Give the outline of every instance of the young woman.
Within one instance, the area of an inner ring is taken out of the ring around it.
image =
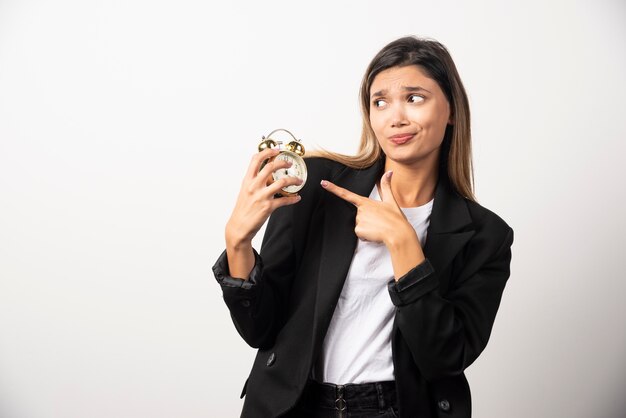
[[[247,344],[260,349],[241,396],[247,395],[241,417],[471,417],[470,391],[464,372],[486,346],[509,273],[513,230],[500,217],[478,204],[473,196],[469,102],[459,76],[447,49],[437,41],[408,37],[389,43],[371,60],[360,89],[363,125],[360,149],[356,157],[324,152],[307,159],[308,181],[298,197],[273,198],[280,188],[300,182],[294,178],[285,178],[268,186],[266,180],[272,171],[289,166],[284,160],[267,164],[260,170],[262,162],[278,152],[266,149],[253,157],[226,230],[226,249],[213,268],[236,328]],[[252,248],[251,240],[269,216],[260,255]]]

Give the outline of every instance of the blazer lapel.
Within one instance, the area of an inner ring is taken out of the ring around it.
[[[325,218],[322,232],[323,236],[323,242],[316,296],[313,330],[315,338],[315,345],[321,344],[331,319],[338,300],[356,248],[357,238],[354,232],[356,212],[356,207],[328,192],[325,196]],[[346,168],[336,176],[330,180],[335,184],[363,196],[368,196],[382,173],[384,166],[384,158],[371,167],[361,170]]]
[[[447,290],[449,283],[449,275],[442,274],[458,253],[475,233],[472,227],[472,220],[465,200],[453,190],[446,174],[440,173],[438,182],[425,244],[423,249],[424,253],[440,276],[440,289]]]

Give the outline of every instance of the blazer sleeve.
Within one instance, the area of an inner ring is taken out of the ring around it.
[[[467,277],[460,276],[453,279],[451,286],[445,297],[440,294],[438,273],[427,259],[398,280],[389,282],[388,288],[392,301],[397,308],[396,319],[399,331],[409,347],[414,360],[425,378],[429,380],[461,374],[479,355],[487,344],[505,285],[510,275],[511,247],[513,242],[513,230],[507,226],[504,234],[488,252],[479,256],[470,254],[475,260],[482,259],[477,269]]]
[[[222,289],[224,299],[235,327],[246,343],[255,348],[264,348],[272,345],[284,318],[284,312],[295,269],[293,238],[293,204],[275,210],[269,219],[263,240],[260,254],[254,250],[255,264],[248,279],[234,278],[230,276],[226,250],[221,254],[212,269],[216,279]]]

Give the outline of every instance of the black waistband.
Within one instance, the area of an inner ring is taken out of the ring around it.
[[[313,380],[309,380],[303,396],[303,400],[306,404],[326,409],[347,410],[384,410],[392,406],[396,407],[396,392],[395,381],[387,381],[357,384],[336,385],[328,383],[320,383]]]

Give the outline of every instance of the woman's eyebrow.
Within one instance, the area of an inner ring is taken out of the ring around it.
[[[404,91],[411,92],[425,91],[426,92],[431,93],[430,91],[420,86],[403,86],[402,88]],[[383,89],[372,94],[372,98],[376,97],[380,97],[386,95],[388,90],[384,89]]]
[[[431,93],[430,91],[420,86],[410,87],[412,86],[406,86],[402,88],[404,89],[403,90],[411,92],[420,91],[424,91],[430,93]]]

